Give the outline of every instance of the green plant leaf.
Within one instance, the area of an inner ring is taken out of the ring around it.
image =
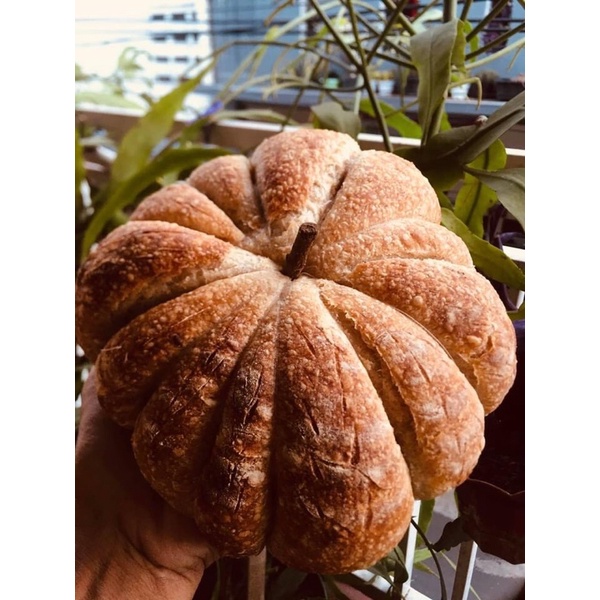
[[[464,78],[467,74],[465,67],[465,50],[466,46],[465,25],[462,21],[458,20],[456,22],[456,37],[454,45],[452,49],[451,62],[451,66],[459,71]]]
[[[464,176],[464,172],[462,166],[458,163],[450,159],[440,160],[436,160],[436,150],[431,148],[429,144],[419,147],[412,147],[407,146],[396,149],[394,153],[414,163],[415,165],[429,181],[438,194],[442,206],[448,206],[446,202],[442,202],[440,195],[442,192],[451,190]],[[455,130],[450,130],[448,133]]]
[[[418,524],[421,530],[422,530],[426,533],[433,517],[433,513],[435,505],[435,497],[434,499],[426,500],[421,501],[418,519]]]
[[[412,37],[410,41],[410,51],[412,60],[418,72],[419,81],[418,94],[418,120],[423,130],[423,138],[426,142],[435,131],[437,115],[444,102],[447,89],[451,79],[451,66],[459,31],[462,31],[462,23],[456,19],[438,26],[434,26]]]
[[[203,162],[219,156],[229,154],[229,152],[221,148],[193,147],[171,149],[158,157],[129,178],[116,187],[92,218],[85,233],[82,243],[82,259],[86,256],[91,247],[103,230],[105,226],[116,212],[134,203],[142,192],[161,177],[176,170],[181,171],[195,166]]]
[[[442,208],[447,208],[451,210],[453,210],[453,205],[451,201],[447,195],[444,192],[437,188],[434,188],[435,191],[438,198],[439,203]]]
[[[439,577],[437,573],[431,568],[426,564],[423,562],[417,562],[414,564],[414,568],[418,570],[429,574],[434,576]]]
[[[525,319],[525,301],[523,301],[520,305],[518,309],[515,311],[508,311],[508,315],[511,320],[514,321]]]
[[[81,192],[81,187],[86,175],[84,160],[84,155],[83,148],[78,130],[75,127],[75,212],[76,210],[75,219],[77,220],[83,208],[83,200]]]
[[[436,155],[436,160],[450,160],[462,165],[466,165],[474,160],[497,140],[503,134],[523,119],[525,115],[525,92],[522,92],[493,113],[490,118],[480,124],[458,127],[439,134],[432,138],[429,146],[432,153]]]
[[[497,201],[497,193],[474,176],[467,173],[464,178],[464,182],[457,194],[454,206],[454,214],[466,224],[473,233],[480,237],[484,237],[484,218],[488,211]],[[506,151],[504,145],[500,140],[496,141],[470,164],[473,167],[484,171],[502,169],[506,163]]]
[[[457,127],[439,133],[434,136],[424,145],[418,148],[412,147],[405,147],[397,149],[395,153],[413,162],[430,181],[434,187],[445,191],[451,189],[463,176],[464,171],[463,167],[473,161],[495,142],[505,132],[524,118],[525,97],[523,92],[493,113],[489,119],[479,124]]]
[[[361,125],[360,118],[354,112],[343,109],[337,102],[327,102],[310,107],[315,119],[315,127],[323,129],[329,129],[347,134],[356,139],[360,133]]]
[[[468,43],[469,48],[469,52],[475,52],[479,47],[479,36],[475,35],[476,36],[471,37]],[[472,31],[473,27],[469,21],[463,21],[465,40],[469,37],[469,33]]]
[[[148,161],[156,145],[164,139],[172,128],[177,113],[181,108],[186,96],[194,90],[213,66],[213,60],[209,65],[194,77],[178,86],[155,103],[149,110],[126,134],[119,145],[118,153],[111,170],[111,188],[125,181],[143,168]]]
[[[390,575],[388,571],[387,566],[380,564],[384,561],[380,561],[367,569],[369,572],[382,578],[391,585],[393,585],[393,580]]]
[[[525,172],[524,168],[512,168],[491,172],[469,167],[465,167],[465,171],[476,178],[495,191],[499,201],[518,222],[525,230]]]
[[[466,174],[464,178],[464,182],[456,196],[454,213],[477,237],[484,237],[484,218],[488,211],[497,202],[497,196],[495,192],[475,177],[470,175]]]
[[[135,74],[139,71],[143,69],[143,66],[139,64],[138,59],[143,56],[150,57],[150,55],[147,51],[138,49],[134,47],[126,47],[121,53],[118,58],[116,71],[130,76]]]
[[[422,130],[419,124],[414,121],[405,114],[394,107],[380,100],[378,101],[388,126],[396,130],[400,136],[411,138],[420,139],[422,135]],[[369,98],[363,98],[360,103],[359,110],[371,117],[375,117],[375,111]]]
[[[426,560],[432,557],[431,551],[427,548],[420,548],[415,550],[413,561],[413,563],[416,567],[416,564],[421,563]]]
[[[464,223],[454,215],[452,211],[442,207],[442,224],[461,238],[469,249],[475,265],[486,277],[505,284],[514,289],[519,290],[525,290],[525,276],[523,272],[505,253],[486,241],[474,235]]]
[[[221,110],[209,117],[207,122],[212,123],[227,119],[250,120],[265,122],[297,124],[296,122],[273,110],[267,109],[242,109],[238,110]]]

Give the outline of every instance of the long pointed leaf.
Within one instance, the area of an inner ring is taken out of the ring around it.
[[[422,529],[426,534],[432,519],[435,505],[435,499],[431,499],[429,500],[422,500],[419,512],[418,521],[418,526]]]
[[[411,147],[397,149],[395,153],[415,163],[418,168],[424,173],[435,187],[448,191],[463,175],[463,167],[474,160],[514,125],[521,121],[524,117],[525,102],[524,91],[498,109],[486,122],[473,125],[457,127],[438,133],[429,140],[426,145],[417,148]]]
[[[461,237],[469,249],[475,265],[484,275],[498,282],[503,283],[516,290],[525,290],[525,276],[522,270],[503,252],[488,242],[474,235],[463,222],[458,219],[451,210],[442,208],[442,224],[447,228]]]
[[[119,185],[95,214],[89,224],[84,236],[82,244],[82,258],[84,258],[114,213],[133,203],[141,192],[164,175],[176,170],[182,170],[196,166],[201,162],[230,153],[226,150],[219,148],[191,147],[193,148],[175,149],[171,150],[162,155]]]
[[[423,138],[426,142],[434,131],[435,117],[444,102],[447,89],[451,79],[452,58],[454,54],[459,30],[462,31],[461,22],[455,19],[447,23],[432,27],[412,37],[410,43],[410,51],[413,63],[417,69],[419,78],[418,99],[419,106],[418,119],[423,131]]]
[[[464,183],[456,195],[454,214],[478,237],[483,237],[484,233],[484,218],[488,211],[497,201],[497,196],[494,191],[475,177],[470,175],[466,174],[464,178]]]
[[[422,129],[419,124],[393,106],[379,100],[379,103],[388,126],[396,130],[400,136],[419,139],[422,137]],[[375,111],[369,98],[365,98],[360,101],[360,111],[367,114],[371,117],[375,117]]]
[[[499,201],[520,224],[525,230],[525,170],[522,168],[517,168],[505,169],[493,172],[484,171],[466,166],[465,170],[470,174],[474,176],[496,192]]]
[[[75,130],[75,220],[77,221],[83,208],[83,199],[81,191],[82,184],[85,179],[86,173],[84,163],[84,155],[83,148],[77,127]]]
[[[454,148],[451,153],[453,159],[464,165],[469,163],[485,150],[496,140],[513,126],[520,122],[525,116],[525,92],[522,93],[513,98],[492,114],[490,118],[480,126],[473,126],[472,134]]]
[[[497,201],[497,195],[495,191],[476,177],[467,173],[464,178],[464,183],[457,195],[454,207],[454,214],[466,224],[473,233],[480,237],[484,236],[484,218],[488,211]],[[506,163],[506,151],[504,145],[500,140],[497,140],[469,166],[484,172],[502,169]]]
[[[525,115],[525,93],[523,92],[506,103],[491,115],[489,119],[481,124],[455,128],[446,132],[442,132],[431,141],[432,147],[436,147],[443,152],[438,153],[437,160],[451,158],[464,165],[471,162],[514,125],[523,119]]]
[[[315,117],[317,127],[324,129],[330,129],[339,132],[345,133],[356,139],[361,129],[361,125],[360,118],[354,112],[345,110],[337,102],[326,102],[311,107],[311,111]]]
[[[150,109],[126,134],[120,144],[117,156],[112,166],[111,173],[111,183],[113,187],[126,180],[144,167],[156,145],[164,139],[172,128],[177,113],[181,108],[186,96],[194,90],[213,66],[212,62],[196,76],[181,84],[154,104]]]

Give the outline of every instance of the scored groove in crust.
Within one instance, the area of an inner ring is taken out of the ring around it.
[[[199,514],[195,506],[199,494],[210,484],[206,479],[206,473],[223,429],[223,419],[229,410],[230,396],[249,347],[276,301],[267,298],[258,305],[255,312],[235,311],[226,322],[219,321],[182,354],[142,410],[135,424],[133,440],[136,457],[144,474],[151,484],[177,509],[191,516]],[[210,538],[211,528],[207,522],[205,534]],[[172,476],[167,480],[160,476],[168,471]],[[217,518],[218,510],[213,506],[212,515]],[[226,496],[226,489],[222,488],[222,495]]]
[[[338,572],[350,570],[385,553],[398,542],[410,519],[413,500],[408,471],[380,402],[366,372],[340,329],[319,300],[319,290],[310,278],[302,277],[292,283],[286,303],[282,306],[279,336],[279,355],[275,446],[277,450],[278,503],[268,547],[277,558],[307,571]],[[314,556],[310,548],[319,547],[319,556]]]
[[[112,232],[79,270],[77,280],[76,309],[77,337],[90,359],[95,360],[100,350],[112,335],[138,315],[158,305],[219,279],[226,279],[241,273],[262,270],[278,271],[271,261],[237,248],[212,236],[171,223],[159,221],[133,221]]]
[[[512,384],[516,374],[516,340],[514,329],[501,301],[488,281],[473,269],[447,262],[427,259],[416,261],[398,258],[380,260],[357,264],[353,271],[344,279],[343,283],[403,312],[419,323],[443,345],[476,390],[487,414],[497,407]]]
[[[228,215],[203,193],[185,182],[180,181],[164,187],[144,199],[133,212],[129,221],[145,221],[156,220],[174,223],[190,229],[202,232],[216,237],[232,244],[238,244],[244,236],[243,232],[237,228]]]
[[[119,424],[132,427],[140,410],[156,387],[164,372],[181,353],[184,348],[194,344],[196,340],[217,323],[227,319],[231,312],[249,311],[260,301],[273,295],[286,279],[278,273],[256,272],[216,281],[196,290],[157,306],[136,318],[109,340],[97,359],[98,373],[98,395],[101,403]]]
[[[274,403],[276,368],[276,340],[280,295],[261,319],[241,354],[229,381],[221,425],[211,456],[203,469],[195,503],[195,517],[207,538],[229,556],[241,556],[258,553],[265,545],[273,511],[276,483],[273,465],[275,458],[273,451]]]
[[[483,446],[483,411],[476,393],[436,339],[411,319],[394,309],[351,289],[321,280],[321,299],[352,343],[382,401],[410,470],[414,494],[419,500],[432,498],[463,482],[474,466]]]

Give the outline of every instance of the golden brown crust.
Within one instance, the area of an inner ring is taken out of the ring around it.
[[[227,398],[230,377],[236,370],[236,380],[239,376],[237,365],[240,355],[255,332],[260,320],[276,299],[283,282],[281,277],[273,277],[261,282],[255,278],[239,285],[242,290],[238,300],[246,300],[243,310],[235,310],[206,327],[206,321],[196,322],[193,317],[188,320],[193,342],[180,355],[176,363],[168,370],[149,401],[142,410],[135,424],[133,441],[136,458],[144,475],[155,489],[176,508],[192,516],[196,512],[194,507],[199,491],[208,494],[213,491],[207,480],[206,471],[210,469],[228,421],[221,415],[230,413]],[[217,509],[213,508],[211,513],[216,520]],[[225,494],[226,488],[219,488],[220,494]]]
[[[131,221],[106,237],[81,268],[78,274],[76,293],[76,333],[78,342],[91,360],[95,360],[100,350],[112,335],[138,314],[154,306],[212,281],[255,270],[276,270],[269,260],[247,253],[211,236],[175,224],[158,221]]]
[[[216,326],[229,323],[239,310],[250,311],[260,298],[274,296],[283,277],[277,273],[256,272],[216,281],[157,306],[137,317],[113,336],[100,352],[97,361],[97,384],[100,403],[120,425],[132,427],[139,413],[168,371],[187,348],[198,342],[205,334]]]
[[[159,220],[173,223],[214,236],[233,244],[238,244],[243,239],[244,235],[224,212],[203,194],[193,187],[184,182],[178,182],[165,187],[145,198],[131,215],[130,220],[137,221]]]
[[[292,132],[285,132],[264,141],[258,146],[250,160],[255,173],[256,186],[266,219],[266,230],[269,247],[263,252],[269,252],[268,256],[281,263],[290,250],[300,225],[305,222],[319,222],[339,186],[350,158],[360,153],[360,146],[349,136],[327,130],[300,130]]]
[[[257,554],[265,546],[267,533],[273,510],[273,479],[271,473],[272,453],[273,417],[276,373],[275,368],[277,332],[279,307],[275,305],[258,325],[252,337],[243,352],[229,385],[220,428],[211,455],[202,471],[202,480],[197,493],[195,512],[196,521],[209,540],[230,557]]]
[[[360,153],[349,162],[344,181],[320,226],[320,231],[315,247],[315,253],[322,247],[344,239],[353,234],[392,220],[409,217],[421,219],[439,224],[441,219],[441,210],[435,192],[427,180],[416,168],[413,164],[391,153],[372,150]]]
[[[187,182],[196,189],[204,194],[229,217],[238,228],[246,234],[261,228],[265,224],[258,198],[253,183],[250,162],[245,156],[237,155],[219,157],[207,162],[196,168],[189,176]]]
[[[426,260],[385,259],[358,265],[346,279],[348,284],[400,310],[418,322],[440,341],[476,390],[487,414],[498,406],[512,385],[516,374],[516,339],[514,329],[501,301],[490,283],[474,270],[442,261]]]
[[[256,184],[269,224],[273,223],[290,213],[298,213],[308,208],[313,210],[316,216],[321,206],[330,201],[333,192],[338,185],[349,158],[361,151],[357,143],[347,136],[328,130],[300,130],[293,132],[286,132],[266,140],[260,144],[252,155],[251,162],[256,174]],[[315,204],[314,208],[306,205]]]
[[[342,280],[357,264],[392,257],[420,259],[432,258],[472,267],[473,263],[467,247],[456,234],[436,224],[416,218],[402,218],[379,224],[351,235],[339,241],[328,244],[321,243],[312,249],[308,257],[307,272],[314,276],[337,281]]]
[[[413,500],[408,472],[380,400],[366,372],[349,342],[320,301],[318,288],[309,279],[302,277],[292,284],[290,292],[281,308],[278,344],[278,373],[274,419],[274,467],[276,502],[273,529],[268,541],[269,550],[281,560],[304,570],[328,573],[345,572],[374,562],[396,545],[408,525],[412,510]]]
[[[353,343],[382,401],[411,474],[414,496],[418,499],[433,498],[464,482],[476,464],[483,447],[483,410],[475,391],[436,339],[426,330],[398,311],[349,288],[320,280],[321,297]]]
[[[483,412],[495,409],[512,383],[515,372],[515,335],[505,310],[491,285],[475,271],[465,244],[440,225],[440,210],[434,190],[413,165],[388,152],[361,152],[353,139],[335,132],[303,130],[277,135],[260,145],[251,158],[224,156],[195,169],[187,182],[168,186],[139,204],[131,222],[105,237],[81,268],[77,283],[77,339],[96,366],[99,401],[116,422],[132,428],[136,459],[150,484],[173,506],[192,517],[221,555],[241,556],[258,552],[265,544],[276,557],[295,568],[324,573],[336,573],[369,566],[396,546],[408,526],[414,497],[429,499],[464,481],[475,463],[483,445]],[[292,281],[280,272],[300,225],[315,221],[318,231],[304,274]]]

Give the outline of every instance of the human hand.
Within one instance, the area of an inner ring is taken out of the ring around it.
[[[217,558],[215,552],[202,537],[195,523],[172,508],[152,489],[141,474],[134,458],[130,443],[131,432],[121,428],[111,421],[98,403],[94,370],[83,387],[81,417],[75,454],[76,498],[76,600],[125,599],[148,600],[158,598],[162,600],[192,598],[206,567]]]

